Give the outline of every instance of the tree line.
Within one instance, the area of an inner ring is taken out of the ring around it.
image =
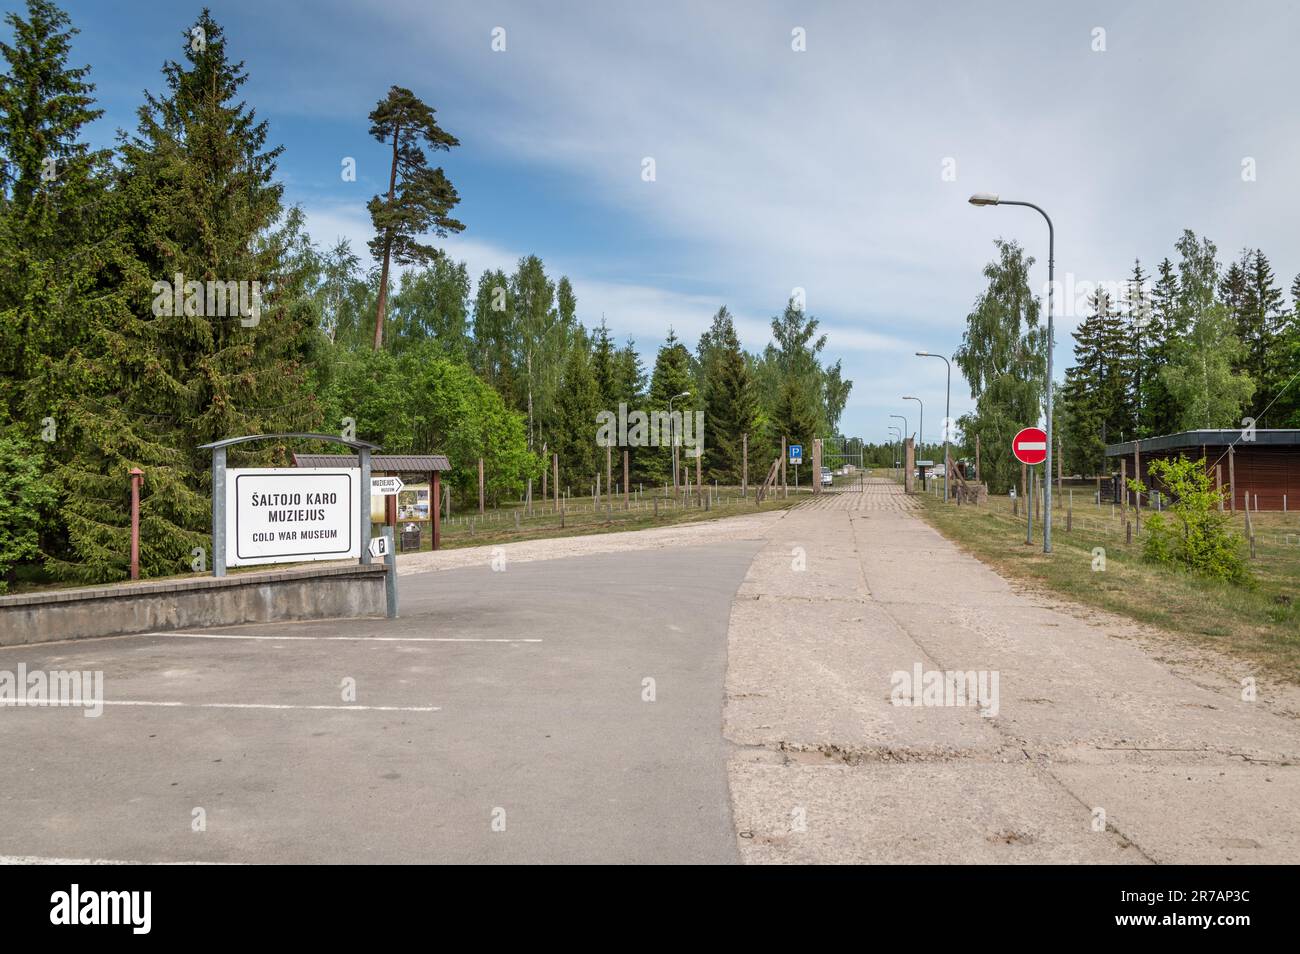
[[[633,340],[617,343],[605,320],[583,322],[572,282],[549,274],[538,255],[524,256],[510,274],[489,269],[472,282],[467,268],[424,240],[460,231],[455,186],[432,158],[459,145],[428,105],[404,88],[392,87],[370,115],[370,134],[388,148],[387,188],[367,204],[375,234],[363,259],[345,240],[323,249],[310,240],[302,210],[286,203],[268,123],[240,98],[249,74],[206,8],[181,36],[180,58],[163,64],[160,88],[143,96],[132,131],[119,131],[114,148],[93,149],[85,127],[99,117],[89,68],[69,65],[74,26],[50,0],[28,0],[25,13],[8,13],[11,41],[0,45],[0,526],[0,588],[18,572],[81,582],[113,581],[128,574],[128,472],[142,468],[141,569],[145,577],[184,572],[210,545],[210,458],[199,445],[242,433],[349,432],[395,453],[446,452],[454,465],[447,483],[462,498],[477,493],[477,458],[484,457],[491,499],[518,498],[546,465],[542,452],[560,454],[561,484],[582,493],[604,467],[605,449],[596,445],[598,412],[630,408],[706,413],[703,466],[708,480],[738,481],[742,435],[748,434],[752,481],[771,461],[783,436],[802,443],[835,432],[852,384],[822,354],[827,338],[795,298],[771,321],[772,339],[760,352],[743,350],[731,313],[721,306],[692,351],[671,329],[647,371]],[[264,443],[232,449],[230,466],[285,466],[293,451],[333,448]],[[668,447],[630,447],[634,480],[659,483],[670,471]]]
[[[1259,249],[1246,249],[1224,269],[1214,243],[1187,230],[1175,244],[1176,262],[1164,257],[1151,278],[1138,259],[1124,281],[1076,289],[1068,284],[1057,314],[1076,306],[1083,315],[1074,332],[1074,360],[1057,392],[1053,418],[1066,472],[1087,475],[1108,473],[1105,445],[1194,429],[1246,427],[1252,417],[1257,427],[1286,428],[1300,426],[1300,275],[1291,284],[1289,306],[1266,255]],[[970,383],[977,408],[958,422],[967,454],[978,436],[982,449],[982,474],[993,492],[1002,493],[1019,482],[1019,466],[1010,453],[1010,441],[1017,429],[1043,420],[1047,343],[1040,298],[1031,291],[1027,275],[1034,262],[1016,242],[996,240],[997,258],[985,267],[986,286],[968,316],[963,341],[954,358]]]

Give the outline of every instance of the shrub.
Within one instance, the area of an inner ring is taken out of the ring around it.
[[[0,434],[0,594],[7,589],[9,575],[17,564],[35,559],[39,554],[39,533],[43,518],[42,513],[54,504],[54,491],[44,475],[45,468],[43,455],[21,439]]]
[[[1241,553],[1242,538],[1229,527],[1230,517],[1219,509],[1224,492],[1213,487],[1204,459],[1191,461],[1180,455],[1177,460],[1153,459],[1149,466],[1150,477],[1161,484],[1172,502],[1166,511],[1148,518],[1143,555],[1146,560],[1197,573],[1207,577],[1245,586],[1254,586],[1254,580]],[[1138,480],[1130,480],[1129,489],[1147,494],[1147,487]]]

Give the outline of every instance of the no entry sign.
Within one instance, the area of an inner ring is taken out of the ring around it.
[[[1044,430],[1036,427],[1027,427],[1018,432],[1013,439],[1012,444],[1013,453],[1018,460],[1027,465],[1037,465],[1044,462],[1047,454],[1047,436]]]

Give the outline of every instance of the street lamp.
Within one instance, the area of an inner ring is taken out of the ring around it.
[[[669,398],[668,400],[670,435],[670,442],[672,449],[672,473],[674,498],[678,493],[678,456],[677,443],[675,435],[675,421],[673,415],[672,401],[690,396],[690,391],[684,391]]]
[[[899,419],[903,421],[903,437],[900,443],[900,459],[905,467],[906,462],[905,457],[905,441],[909,432],[906,418],[904,415],[892,414],[889,417]]]
[[[1044,536],[1043,553],[1052,553],[1051,542],[1052,513],[1051,508],[1051,479],[1053,436],[1053,350],[1054,344],[1053,321],[1054,263],[1054,229],[1051,219],[1043,209],[1033,203],[1000,199],[997,194],[977,193],[968,198],[970,203],[977,206],[1012,205],[1031,208],[1038,212],[1047,222],[1049,237],[1047,333],[1046,400],[1046,429],[1047,443],[1045,463],[1046,469],[1044,484]]]
[[[892,432],[897,432],[897,434],[899,445],[899,456],[896,460],[901,460],[901,444],[903,435],[900,427],[896,425],[889,425],[888,428],[891,433],[891,437],[893,436]],[[891,466],[891,470],[898,469]]]
[[[950,405],[951,363],[945,356],[931,353],[927,351],[917,351],[915,356],[932,357],[944,360],[947,367],[947,385],[945,407],[944,442],[945,475],[944,480],[944,501],[949,502],[949,471],[951,467],[950,460],[949,444],[951,424]]]
[[[920,405],[920,422],[918,426],[918,439],[920,446],[919,455],[924,457],[923,446],[924,439],[923,418],[923,402],[918,397],[905,396],[900,399],[915,401]]]

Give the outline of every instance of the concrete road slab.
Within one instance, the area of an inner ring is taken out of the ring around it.
[[[733,757],[730,768],[741,855],[747,863],[918,864],[1149,864],[1138,849],[1113,832],[1091,830],[1091,812],[1051,779],[1028,765],[963,762],[850,765],[769,764]]]

